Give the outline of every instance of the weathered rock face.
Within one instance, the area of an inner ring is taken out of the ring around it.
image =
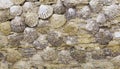
[[[120,0],[0,0],[0,69],[120,69]]]

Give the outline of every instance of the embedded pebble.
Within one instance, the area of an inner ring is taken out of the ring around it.
[[[33,27],[37,25],[38,23],[38,17],[37,13],[32,13],[28,12],[24,15],[25,17],[25,25],[26,23],[29,27]]]
[[[38,14],[41,19],[46,19],[50,17],[53,13],[53,7],[52,7],[48,5],[42,5],[39,7]]]
[[[61,14],[65,13],[65,7],[63,5],[61,0],[56,1],[58,2],[53,6],[54,13],[59,14]]]
[[[6,59],[8,62],[12,62],[12,63],[16,62],[22,58],[22,56],[17,50],[11,49],[7,49],[7,55]]]
[[[64,15],[63,15],[56,14],[52,15],[51,19],[50,17],[51,28],[57,28],[61,27],[66,23],[66,19]]]
[[[4,33],[5,35],[9,35],[11,31],[10,22],[9,21],[7,22],[1,23],[0,26],[0,31]]]
[[[33,28],[26,27],[24,31],[24,39],[22,39],[26,42],[31,43],[38,38],[38,34],[36,30]]]
[[[19,32],[17,33],[22,32],[23,32],[26,26],[25,27],[24,19],[22,17],[18,16],[16,16],[11,22],[10,24],[11,26],[12,31],[15,32]]]
[[[22,14],[22,7],[20,6],[14,6],[10,7],[10,14],[14,16],[17,16]]]

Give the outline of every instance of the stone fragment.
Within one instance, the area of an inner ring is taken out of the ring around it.
[[[57,52],[54,48],[46,47],[46,49],[44,49],[42,55],[41,53],[41,58],[42,56],[43,60],[47,61],[51,61],[56,60],[58,52],[57,54]]]
[[[22,56],[17,50],[11,49],[7,49],[7,55],[6,59],[7,61],[12,63],[16,62],[22,58]]]
[[[25,15],[25,23],[30,27],[35,27],[38,23],[38,17],[37,13],[33,13],[27,12]]]
[[[9,35],[11,31],[10,22],[8,21],[9,22],[0,23],[0,30],[3,34],[8,35]]]
[[[22,7],[20,6],[14,6],[10,7],[10,14],[13,16],[17,16],[22,14]]]
[[[49,5],[42,5],[39,7],[38,14],[41,19],[46,19],[50,17],[51,15],[52,17],[53,11],[53,7],[52,7]]]
[[[52,28],[57,28],[61,27],[66,23],[66,19],[64,15],[55,14],[54,13],[50,19],[51,27]]]

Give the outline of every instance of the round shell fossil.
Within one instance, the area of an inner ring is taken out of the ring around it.
[[[22,14],[22,7],[20,6],[14,6],[10,7],[10,14],[14,16],[17,16]]]
[[[47,5],[42,5],[39,7],[38,14],[41,19],[46,19],[50,17],[53,13],[53,8],[51,6]]]
[[[101,24],[106,22],[106,18],[104,14],[102,13],[101,13],[97,16],[96,21],[96,22],[101,23]]]
[[[38,23],[38,17],[37,13],[34,13],[30,12],[32,13],[28,12],[25,14],[25,22],[29,27],[33,27],[37,25]]]
[[[36,49],[43,49],[47,47],[48,45],[49,47],[49,44],[47,40],[46,41],[46,36],[44,35],[40,35],[37,40],[34,41],[33,44]]]
[[[8,62],[12,62],[13,63],[21,59],[22,55],[16,50],[12,49],[7,49],[7,55],[6,59]],[[14,54],[13,55],[13,53],[14,53]]]
[[[99,12],[101,9],[102,11],[103,3],[101,0],[90,0],[89,4],[91,9],[92,9],[93,12]]]
[[[50,19],[51,24],[51,28],[58,28],[62,26],[66,23],[66,19],[64,15],[55,14],[54,13]]]
[[[58,0],[57,3],[58,4],[55,4],[53,8],[54,12],[54,13],[59,14],[63,14],[65,12],[65,8],[62,3],[61,0]]]
[[[16,16],[11,22],[11,28],[13,32],[23,32],[25,28],[24,19],[22,17],[18,16]]]
[[[26,42],[31,43],[38,38],[38,34],[36,30],[33,28],[26,27],[24,31],[24,39],[22,39]]]
[[[42,59],[46,61],[55,60],[57,57],[57,52],[54,48],[48,47],[45,48],[47,49],[44,49],[41,55],[41,57],[44,58]]]
[[[66,11],[65,15],[67,20],[68,20],[72,19],[76,17],[76,10],[72,8],[70,8]]]
[[[88,6],[84,6],[79,12],[78,10],[78,16],[84,18],[88,18],[90,16],[91,12],[90,8]]]
[[[22,7],[23,7],[23,11],[25,12],[30,11],[32,11],[33,7],[33,3],[31,2],[25,2]]]
[[[90,19],[90,20],[87,21],[86,30],[90,31],[90,33],[94,34],[99,30],[99,26],[95,20]]]
[[[0,22],[5,22],[10,19],[10,15],[9,10],[5,9],[7,10],[0,10]]]
[[[14,4],[9,0],[0,0],[0,9],[5,9],[9,8]]]
[[[72,62],[73,58],[72,58],[69,50],[63,50],[59,52],[58,55],[58,62],[61,63],[65,64],[69,64],[71,60]]]
[[[15,4],[23,4],[25,1],[26,0],[10,0]]]
[[[105,45],[109,43],[113,38],[113,37],[110,31],[104,29],[100,29],[98,33],[95,35],[96,39],[97,42],[103,45]]]
[[[6,35],[9,35],[11,31],[10,22],[9,21],[7,22],[1,23],[0,26],[0,31]]]
[[[108,6],[103,9],[104,11],[105,16],[106,15],[108,19],[112,19],[120,15],[120,9],[119,5],[117,5],[113,4],[113,5]]]

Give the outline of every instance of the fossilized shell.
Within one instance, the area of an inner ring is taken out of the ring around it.
[[[22,17],[18,16],[16,16],[11,22],[11,28],[13,32],[23,32],[25,28],[25,26],[24,19]]]
[[[38,38],[38,34],[36,30],[33,28],[26,27],[24,31],[24,39],[23,40],[29,43],[31,43]]]
[[[84,63],[86,60],[86,52],[82,50],[77,50],[73,48],[70,49],[70,54],[72,58],[74,58],[77,62]]]
[[[16,50],[12,49],[7,49],[7,55],[6,59],[8,62],[12,62],[13,63],[21,59],[22,55]]]
[[[14,6],[10,7],[10,14],[14,16],[17,16],[22,14],[22,7],[20,6]]]
[[[79,1],[77,0],[64,0],[64,2],[63,2],[65,6],[70,8],[73,7],[75,7],[78,3],[79,5]]]
[[[25,1],[26,0],[10,0],[15,4],[23,4]]]
[[[96,22],[101,23],[101,24],[106,22],[106,18],[104,14],[102,13],[100,13],[97,17]]]
[[[37,13],[27,12],[25,15],[25,22],[29,27],[33,27],[37,25],[38,23],[38,17]]]
[[[20,42],[23,38],[23,34],[14,33],[8,36],[9,45],[16,46],[20,45]]]
[[[99,26],[95,20],[90,19],[90,20],[87,21],[86,30],[90,31],[90,33],[94,34],[99,30]]]
[[[10,22],[8,21],[9,22],[0,23],[0,31],[6,35],[9,35],[11,31]]]
[[[78,30],[78,26],[75,21],[71,22],[73,21],[68,21],[70,22],[67,22],[63,29],[65,33],[70,34],[68,35],[73,35],[77,34]]]
[[[96,39],[97,42],[103,45],[105,45],[109,43],[113,38],[112,33],[111,35],[110,31],[102,29],[100,29],[98,33],[95,35]]]
[[[38,14],[41,19],[46,19],[50,17],[53,13],[53,7],[52,7],[48,5],[42,5],[39,7]]]
[[[90,0],[89,4],[91,9],[92,9],[93,12],[97,12],[101,11],[103,6],[103,2],[100,0]]]
[[[30,63],[29,62],[24,60],[21,60],[17,62],[13,65],[12,69],[30,69]]]
[[[35,53],[36,55],[36,49],[34,48],[19,48],[18,50],[22,55],[23,57],[27,58],[32,57]]]
[[[23,6],[22,5],[23,9],[24,12],[31,11],[32,11],[33,7],[34,7],[32,2],[25,2]]]
[[[88,6],[84,6],[79,12],[78,10],[78,14],[77,12],[78,17],[87,18],[89,18],[91,14],[91,11],[89,7]]]
[[[39,0],[41,4],[53,4],[57,2],[57,0]]]
[[[48,45],[49,47],[49,44],[47,40],[46,41],[46,36],[44,35],[40,35],[37,40],[34,41],[33,44],[36,49],[43,49],[47,47]]]
[[[116,17],[120,15],[120,9],[119,5],[117,5],[113,4],[113,5],[108,6],[103,9],[104,11],[105,16],[106,15],[108,19],[114,19]]]
[[[9,8],[14,4],[9,0],[0,0],[0,9],[5,9]]]
[[[53,46],[61,46],[63,43],[62,33],[58,31],[53,31],[55,32],[51,31],[48,33],[47,39],[49,43]]]
[[[64,15],[55,14],[54,13],[50,19],[50,21],[51,25],[50,23],[51,28],[57,28],[61,27],[66,23],[66,19]]]
[[[59,52],[58,55],[58,62],[64,64],[69,64],[71,60],[72,62],[73,58],[72,58],[69,50],[63,50]]]
[[[0,22],[5,22],[10,19],[10,15],[9,10],[0,10]]]
[[[70,8],[66,11],[65,15],[67,20],[68,20],[72,19],[76,17],[76,10],[74,8]]]
[[[61,0],[59,0],[56,2],[58,3],[53,6],[54,13],[59,14],[63,14],[65,11],[65,7],[63,5]]]
[[[41,57],[44,58],[42,59],[46,61],[55,60],[56,59],[58,54],[57,55],[57,51],[53,48],[49,47],[46,47],[46,49],[44,49],[41,55]]]
[[[30,62],[32,66],[37,66],[37,67],[44,64],[44,62],[39,52],[38,53],[34,55],[30,58]]]

